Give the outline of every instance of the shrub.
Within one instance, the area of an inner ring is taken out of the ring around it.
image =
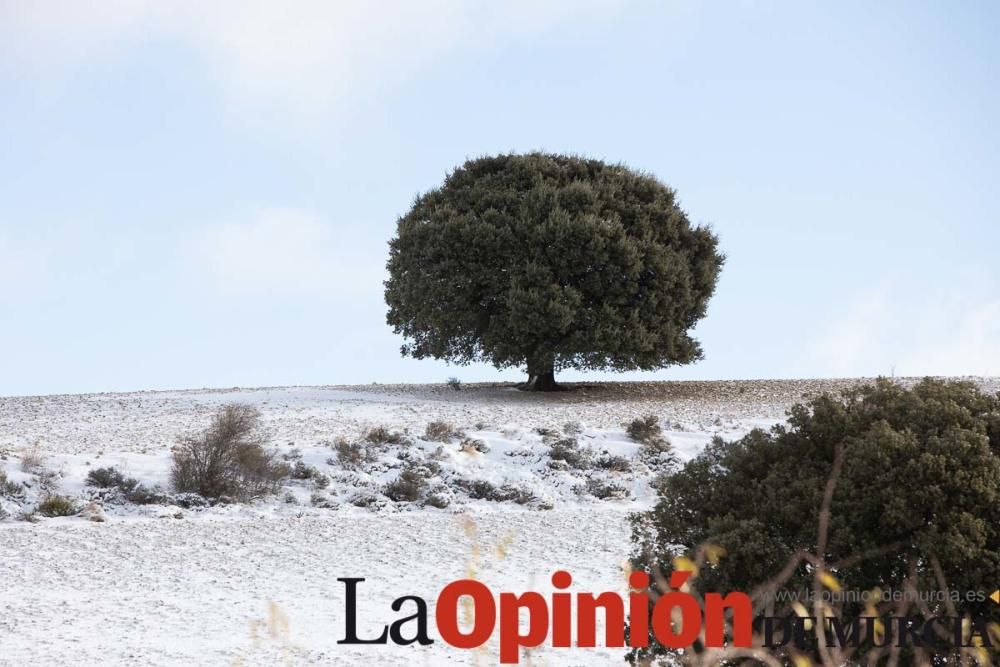
[[[461,435],[461,434],[454,426],[447,422],[443,421],[433,421],[428,424],[425,430],[424,437],[425,440],[437,442],[448,442],[452,439]]]
[[[427,505],[435,508],[442,509],[446,508],[452,503],[452,497],[450,492],[445,488],[439,487],[428,493],[424,502]]]
[[[315,480],[324,477],[323,473],[314,466],[307,464],[300,460],[299,459],[291,469],[290,473],[291,479],[302,480]]]
[[[207,498],[230,497],[241,500],[276,492],[290,471],[287,465],[279,461],[274,451],[265,449],[265,438],[261,429],[259,411],[245,404],[229,404],[220,408],[213,418],[211,424],[201,435],[183,438],[173,452],[172,482],[177,491],[198,493]]]
[[[407,444],[408,441],[406,435],[397,431],[392,431],[383,426],[377,426],[368,430],[364,436],[364,440],[369,443],[379,445],[398,445]]]
[[[583,426],[580,421],[569,421],[564,424],[563,428],[563,432],[568,435],[575,436],[580,434],[584,431]]]
[[[658,437],[654,437],[642,443],[640,447],[639,459],[649,467],[661,471],[668,471],[676,468],[679,463],[679,459],[672,445],[666,438]]]
[[[394,501],[399,502],[413,502],[419,500],[427,485],[426,478],[418,470],[411,468],[407,468],[402,471],[397,479],[387,484],[384,490],[384,494]]]
[[[349,502],[356,507],[367,508],[376,507],[380,505],[380,500],[377,495],[369,491],[360,491],[351,496]]]
[[[60,495],[50,495],[39,503],[36,510],[38,514],[47,517],[56,517],[71,516],[77,514],[79,510],[71,499]]]
[[[8,480],[6,472],[0,467],[0,498],[23,499],[25,490],[24,485]]]
[[[627,457],[605,453],[595,461],[595,465],[599,468],[606,470],[617,472],[629,472],[631,469],[631,463]]]
[[[631,492],[625,487],[619,484],[610,482],[605,482],[596,478],[590,478],[583,486],[577,488],[578,493],[590,495],[601,500],[618,499],[626,499],[631,496]]]
[[[662,429],[657,415],[649,415],[645,417],[635,419],[627,426],[627,433],[631,439],[640,443],[644,443],[657,438],[662,438]]]
[[[20,462],[20,467],[23,472],[32,473],[36,473],[43,468],[45,460],[44,456],[39,450],[37,442],[30,447],[25,448],[21,453]]]
[[[320,491],[314,491],[310,497],[310,504],[315,507],[325,509],[331,509],[337,506],[328,495]]]
[[[693,583],[698,592],[748,591],[775,578],[780,592],[812,590],[816,568],[796,554],[806,553],[833,567],[843,590],[864,591],[875,589],[901,591],[912,585],[922,601],[941,594],[938,572],[952,591],[994,591],[1000,569],[1000,397],[986,395],[970,383],[925,379],[909,390],[885,379],[835,396],[825,395],[791,409],[788,423],[766,432],[758,430],[731,444],[718,439],[659,485],[659,500],[651,511],[634,519],[634,568],[669,573],[676,555],[696,559],[700,545],[712,544],[727,554],[716,566],[703,568]],[[1000,622],[1000,608],[992,602],[961,599],[952,613],[934,601],[924,611],[936,615],[984,617]],[[832,611],[845,622],[864,614],[864,603],[845,600]],[[651,656],[643,652],[631,654],[636,662]],[[773,615],[793,613],[779,604]],[[925,616],[911,606],[905,616]],[[909,658],[916,664],[931,662],[918,656]],[[895,610],[882,604],[879,616]],[[791,563],[787,576],[777,577]]]
[[[43,491],[51,492],[57,489],[63,474],[59,471],[51,470],[43,467],[39,467],[34,470],[37,479],[38,485]]]
[[[456,377],[449,377],[446,382],[447,386],[456,391],[462,390],[462,385],[461,380]]]
[[[125,476],[122,471],[115,467],[104,467],[90,470],[86,477],[85,483],[89,486],[100,488],[115,488],[120,489],[127,494],[136,488],[139,484],[138,480],[131,478]]]
[[[141,505],[162,505],[173,504],[175,500],[165,493],[158,487],[147,487],[141,484],[137,484],[132,490],[127,492],[125,496],[128,501],[134,504]],[[193,506],[197,501],[190,500],[194,496],[202,497],[198,494],[192,493],[188,494],[181,494],[177,497],[184,497],[188,499],[188,505],[181,503],[176,503],[183,507],[188,506]]]
[[[503,502],[512,501],[522,505],[530,503],[538,499],[533,492],[525,488],[510,484],[505,484],[499,487],[484,479],[471,480],[459,479],[454,483],[460,488],[466,491],[470,498],[477,500],[486,500],[494,502]]]
[[[550,448],[549,454],[551,461],[562,461],[572,468],[581,469],[585,469],[590,467],[591,463],[592,452],[587,448],[580,446],[575,438],[563,438],[552,444]]]
[[[350,469],[354,469],[358,467],[364,462],[369,460],[368,454],[364,446],[360,443],[354,443],[350,442],[345,439],[338,439],[335,444],[335,448],[337,452],[337,461],[345,468]]]

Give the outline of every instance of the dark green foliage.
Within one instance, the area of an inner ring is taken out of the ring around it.
[[[56,517],[71,516],[77,514],[79,511],[74,502],[65,496],[57,495],[50,495],[39,503],[36,512],[44,517]]]
[[[595,465],[599,468],[616,472],[629,472],[631,469],[631,464],[628,458],[622,456],[609,454],[605,453],[595,461]]]
[[[391,242],[385,296],[389,308],[387,322],[406,338],[402,353],[417,358],[434,357],[462,364],[485,360],[498,368],[527,367],[532,388],[554,389],[553,372],[562,369],[651,370],[698,360],[703,352],[688,331],[704,316],[723,264],[715,236],[708,229],[692,226],[671,190],[653,177],[625,167],[577,157],[534,153],[485,157],[469,161],[449,175],[442,186],[417,198],[410,211],[399,220],[397,236]]]
[[[387,485],[384,490],[385,495],[397,502],[413,502],[419,500],[423,492],[427,486],[427,482],[425,476],[415,469],[407,468],[402,471],[397,479]]]
[[[627,432],[630,437],[641,444],[639,459],[652,468],[662,470],[673,468],[677,465],[678,459],[672,445],[662,434],[662,428],[656,415],[649,415],[643,418],[637,418],[628,425]]]
[[[159,505],[176,504],[183,507],[192,506],[197,506],[199,502],[196,498],[201,498],[200,494],[190,493],[183,493],[178,496],[183,498],[182,502],[177,502],[177,498],[172,497],[162,491],[158,486],[150,488],[138,483],[134,488],[126,492],[125,496],[128,501],[134,504],[141,505]],[[201,503],[205,504],[203,498]]]
[[[553,461],[561,461],[573,468],[580,469],[585,469],[591,467],[593,452],[588,448],[580,446],[575,438],[570,437],[560,439],[551,445],[549,452],[550,459]]]
[[[581,494],[587,494],[601,500],[616,500],[629,498],[631,494],[629,490],[624,486],[616,483],[603,481],[596,478],[589,478],[583,487],[577,487],[577,492]]]
[[[139,484],[137,479],[126,477],[117,467],[105,467],[90,470],[87,475],[86,480],[86,485],[98,488],[116,488],[120,489],[125,493],[131,492]]]
[[[210,426],[201,435],[183,438],[173,452],[172,482],[177,491],[197,493],[207,498],[227,497],[243,500],[275,492],[290,472],[289,466],[279,461],[275,452],[264,447],[266,440],[260,424],[260,416],[256,408],[243,404],[229,404],[220,408],[213,418]]]
[[[466,491],[471,499],[478,500],[486,500],[496,502],[505,502],[512,501],[517,504],[524,505],[534,502],[537,498],[530,490],[510,484],[505,484],[499,487],[486,480],[481,479],[473,480],[460,479],[455,482],[458,487]]]
[[[788,425],[768,433],[756,430],[734,444],[717,440],[682,469],[662,479],[659,502],[651,512],[636,518],[633,535],[638,548],[634,565],[649,570],[654,564],[669,573],[672,556],[686,554],[706,542],[724,547],[728,555],[716,567],[704,568],[694,583],[701,591],[749,591],[777,574],[798,549],[815,554],[819,549],[819,519],[822,501],[839,447],[842,452],[842,467],[831,501],[828,540],[821,556],[847,591],[903,590],[905,576],[912,571],[919,591],[939,591],[932,564],[938,561],[948,585],[954,591],[993,592],[1000,578],[1000,397],[983,394],[973,384],[926,379],[909,390],[887,380],[846,392],[842,397],[823,396],[791,410]],[[957,613],[1000,619],[1000,607],[989,600],[956,602]],[[798,592],[811,587],[812,577],[803,563],[783,586]],[[836,564],[882,547],[887,551],[843,566]],[[844,604],[842,618],[853,618],[861,613],[860,605]],[[932,612],[951,615],[932,603]]]
[[[643,443],[655,438],[662,437],[662,428],[660,425],[658,416],[654,415],[647,415],[646,417],[634,419],[627,427],[627,432],[628,436],[637,442]]]

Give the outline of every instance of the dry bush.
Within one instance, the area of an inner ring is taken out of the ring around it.
[[[402,445],[408,443],[408,439],[404,433],[397,431],[392,431],[384,426],[376,426],[365,432],[364,439],[366,442],[377,445]]]
[[[634,419],[627,427],[627,433],[635,442],[644,443],[652,439],[662,437],[662,429],[659,422],[659,418],[655,415],[647,415],[646,417]]]
[[[6,473],[1,467],[0,470],[0,498],[21,499],[24,497],[25,488],[21,484],[8,480]]]
[[[619,484],[611,482],[606,482],[595,478],[591,478],[583,485],[575,489],[581,495],[589,495],[601,500],[618,499],[626,499],[632,496],[628,488]]]
[[[627,457],[605,453],[595,461],[596,467],[615,472],[629,472],[631,469],[631,463]]]
[[[562,438],[551,445],[549,454],[551,461],[562,461],[570,467],[577,469],[586,469],[590,467],[592,462],[592,451],[588,448],[580,446],[575,438]]]
[[[447,443],[452,439],[460,436],[461,432],[456,429],[452,424],[444,421],[433,421],[428,424],[425,430],[424,439],[428,441]]]
[[[71,499],[60,495],[50,495],[39,503],[36,510],[38,514],[47,517],[54,517],[71,516],[77,514],[79,510]]]
[[[20,467],[23,472],[30,473],[36,473],[43,468],[45,461],[45,456],[40,452],[37,442],[31,446],[24,449],[21,454],[20,461]]]
[[[242,500],[276,492],[290,472],[289,466],[281,462],[274,451],[265,448],[266,438],[261,427],[259,412],[251,406],[243,404],[229,404],[221,407],[212,419],[211,425],[200,435],[183,438],[173,452],[172,483],[177,491],[198,493],[207,498],[229,497]]]
[[[427,485],[426,477],[419,471],[413,468],[407,468],[402,471],[397,479],[386,485],[383,491],[386,496],[397,502],[413,502],[419,500]]]
[[[334,447],[337,453],[337,462],[346,469],[355,469],[359,467],[364,463],[373,461],[376,457],[374,452],[358,442],[351,442],[343,438],[338,438],[335,443]]]

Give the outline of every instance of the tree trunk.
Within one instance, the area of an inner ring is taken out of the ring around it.
[[[529,376],[527,382],[519,386],[520,389],[526,391],[558,391],[564,389],[555,382],[554,363],[550,361],[542,364],[535,364],[529,363],[528,372]]]

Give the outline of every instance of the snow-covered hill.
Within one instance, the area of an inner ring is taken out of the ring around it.
[[[457,651],[438,641],[429,647],[342,647],[344,591],[337,577],[366,577],[359,613],[361,628],[392,619],[389,602],[402,594],[420,595],[431,601],[447,582],[471,575],[498,591],[550,590],[549,575],[560,567],[574,573],[574,590],[624,592],[622,565],[629,553],[628,513],[649,506],[660,462],[625,432],[630,420],[655,414],[680,459],[690,458],[715,436],[729,439],[782,420],[789,405],[805,396],[857,383],[847,380],[599,384],[553,395],[527,394],[502,386],[388,386],[206,390],[0,399],[0,465],[13,492],[0,500],[7,518],[0,521],[0,665],[47,664],[386,664],[495,664],[496,639],[482,651]],[[179,436],[202,430],[221,404],[246,402],[259,408],[272,445],[298,473],[275,495],[249,502],[200,506],[172,493],[169,482],[171,451]],[[150,504],[134,504],[86,483],[88,471],[113,466],[157,493]],[[621,649],[542,649],[532,652],[532,664],[603,664],[621,659]],[[392,500],[385,490],[405,469],[420,469],[427,483],[415,500]],[[33,508],[53,493],[67,498],[83,514],[41,519]],[[378,427],[400,435],[397,443],[370,443],[365,436]],[[362,460],[346,461],[337,446],[364,445]],[[435,422],[453,426],[454,434],[428,438],[427,427]],[[997,390],[996,379],[977,382]]]

